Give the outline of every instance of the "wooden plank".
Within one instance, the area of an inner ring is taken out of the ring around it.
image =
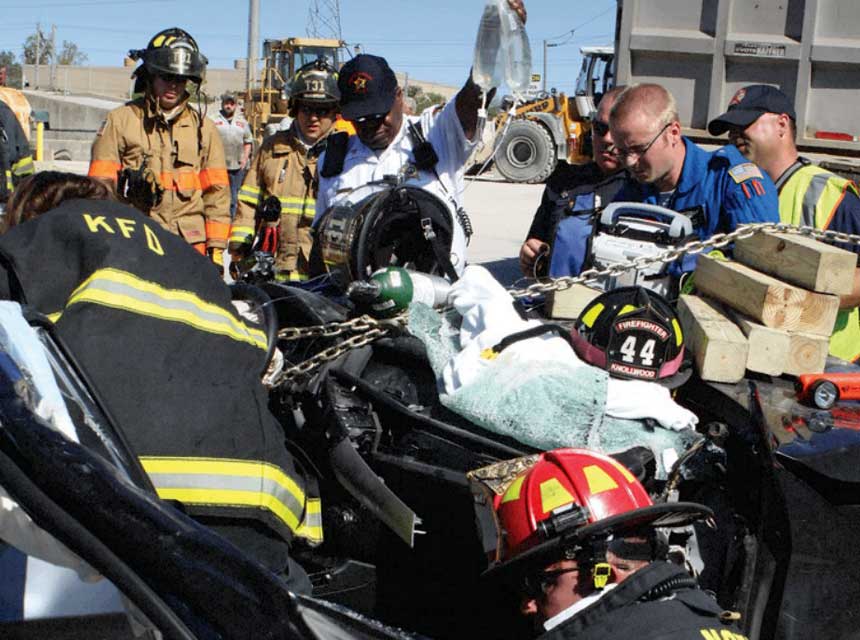
[[[808,237],[791,234],[757,233],[751,237],[735,241],[734,256],[736,260],[757,270],[774,276],[785,281],[816,292],[843,295],[850,294],[853,288],[854,274],[856,267],[856,254],[824,243]]]
[[[790,344],[790,334],[784,330],[767,327],[758,323],[743,315],[737,314],[731,316],[748,340],[748,354],[746,368],[751,371],[773,376],[778,376],[784,373],[788,363]]]
[[[603,292],[601,290],[592,288],[581,284],[576,284],[569,288],[553,292],[548,301],[547,306],[549,317],[555,319],[577,319],[582,310],[595,298]]]
[[[790,341],[787,361],[784,373],[792,375],[800,375],[806,373],[823,373],[829,349],[829,338],[810,334],[796,332],[789,334]]]
[[[832,334],[839,305],[839,298],[834,295],[815,293],[789,284],[733,261],[717,260],[704,255],[699,257],[694,280],[697,290],[704,295],[715,298],[736,310],[769,327],[828,336]]]
[[[716,306],[708,301],[698,297],[689,295],[681,295],[678,304],[678,313],[685,336],[685,346],[692,352],[694,361],[702,379],[710,381],[734,383],[740,381],[744,376],[748,353],[748,342],[737,326],[722,314]]]

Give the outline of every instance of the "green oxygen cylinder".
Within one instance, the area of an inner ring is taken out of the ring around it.
[[[407,308],[411,302],[420,302],[432,307],[441,307],[447,304],[451,283],[441,277],[405,269],[401,267],[385,267],[374,272],[368,281],[356,281],[350,284],[347,290],[348,297],[355,303],[369,305],[373,315],[381,317],[390,317]]]

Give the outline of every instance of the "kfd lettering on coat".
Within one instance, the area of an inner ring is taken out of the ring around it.
[[[83,214],[83,218],[90,232],[95,233],[106,233],[114,235],[118,233],[123,237],[129,239],[140,235],[139,230],[137,228],[138,221],[132,219],[122,218],[114,218],[111,220],[116,227],[116,230],[109,224],[105,216],[93,216],[89,214]],[[147,225],[143,224],[143,232],[148,249],[160,256],[164,256],[164,251],[156,235]]]

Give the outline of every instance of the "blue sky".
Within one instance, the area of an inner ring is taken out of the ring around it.
[[[0,27],[0,49],[20,53],[24,38],[35,30],[36,21],[49,33],[51,24],[57,25],[57,43],[67,39],[78,44],[93,65],[120,66],[127,49],[143,47],[154,32],[169,26],[180,26],[194,35],[213,67],[232,67],[233,59],[246,57],[248,0],[229,2],[217,0],[1,0],[0,4],[4,17]],[[349,44],[360,43],[364,51],[385,56],[396,70],[406,72],[413,78],[459,86],[467,75],[484,0],[340,0],[343,37]],[[580,45],[611,44],[615,18],[615,0],[572,1],[568,0],[525,0],[529,15],[527,29],[532,45],[533,71],[540,73],[543,65],[542,40],[562,36],[551,41],[561,44],[548,50],[548,84],[570,93],[578,71]],[[261,0],[261,38],[275,38],[306,35],[309,0]]]

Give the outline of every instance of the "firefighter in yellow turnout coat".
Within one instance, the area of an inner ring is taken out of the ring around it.
[[[231,231],[229,248],[232,254],[238,257],[250,251],[256,231],[260,232],[263,249],[274,253],[276,276],[279,280],[306,280],[312,239],[311,226],[314,217],[317,186],[316,164],[337,113],[338,92],[336,71],[320,59],[299,69],[291,83],[290,114],[295,119],[289,130],[276,133],[265,141],[253,160],[240,190],[237,214]],[[280,221],[254,224],[258,206],[272,196],[276,197],[280,205]]]
[[[131,52],[131,56],[143,58],[143,64],[134,72],[145,91],[144,96],[110,112],[94,143],[89,170],[90,176],[109,180],[115,184],[121,198],[145,212],[168,230],[182,237],[202,254],[208,252],[218,264],[226,246],[230,225],[230,191],[222,143],[213,123],[190,106],[188,93],[185,89],[188,80],[201,83],[207,59],[200,54],[195,40],[181,29],[170,28],[154,36],[145,50]]]

